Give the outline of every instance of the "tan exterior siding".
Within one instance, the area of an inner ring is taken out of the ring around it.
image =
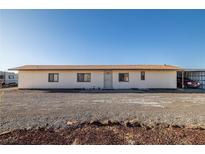
[[[144,88],[171,88],[175,89],[177,85],[176,76],[176,71],[145,71],[145,80],[141,80],[141,71],[113,71],[113,88],[116,89],[120,89],[139,88],[143,89]],[[119,78],[118,74],[120,73],[129,73],[129,82],[119,82]]]
[[[23,89],[26,88],[46,89],[59,88],[59,89],[64,88],[104,88],[104,71],[102,70],[92,70],[88,71],[84,70],[58,70],[54,71],[40,70],[26,71],[20,70],[19,73],[19,88]],[[113,73],[112,77],[112,86],[114,89],[118,89],[141,88],[176,88],[176,71],[168,70],[151,70],[145,71],[145,80],[141,80],[140,71],[138,70],[118,70],[113,70],[112,73]],[[77,82],[77,73],[91,73],[91,82]],[[59,82],[48,82],[48,73],[59,73]],[[119,82],[118,77],[119,72],[120,73],[129,73],[129,82]]]
[[[104,84],[103,83],[104,79],[104,75],[102,71],[19,71],[19,88],[23,89],[26,88],[48,89],[53,88],[60,88],[58,89],[65,88],[103,88]],[[91,82],[77,82],[77,73],[91,73]],[[59,82],[48,82],[48,73],[59,73]]]

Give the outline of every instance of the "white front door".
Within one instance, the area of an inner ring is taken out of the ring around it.
[[[112,89],[113,88],[112,83],[112,71],[104,71],[104,89]]]

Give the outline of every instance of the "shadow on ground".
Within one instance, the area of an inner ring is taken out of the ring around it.
[[[205,89],[119,89],[111,90],[113,89],[108,90],[94,89],[95,90],[91,89],[36,89],[34,90],[39,90],[43,92],[50,93],[205,93]],[[28,90],[30,90],[29,88]]]

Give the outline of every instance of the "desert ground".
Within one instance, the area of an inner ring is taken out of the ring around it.
[[[127,92],[123,91],[113,92],[90,92],[58,90],[19,90],[15,88],[8,89],[0,89],[0,144],[205,144],[205,91],[131,91]]]

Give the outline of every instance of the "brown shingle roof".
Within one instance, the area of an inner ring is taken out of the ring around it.
[[[8,69],[11,70],[99,70],[97,69],[102,70],[181,70],[181,68],[175,66],[169,65],[24,65],[19,67]]]

